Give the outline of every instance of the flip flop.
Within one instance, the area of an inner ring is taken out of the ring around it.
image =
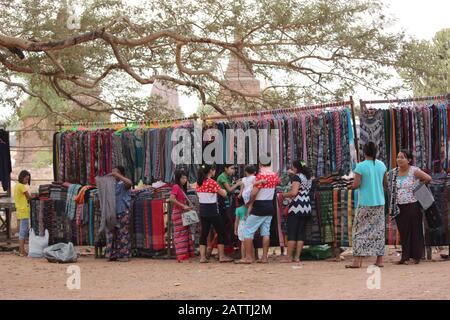
[[[250,262],[243,260],[235,260],[234,263],[237,264],[252,264],[252,262]]]

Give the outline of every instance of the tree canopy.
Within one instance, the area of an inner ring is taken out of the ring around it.
[[[420,41],[415,40],[406,45],[400,60],[400,65],[399,72],[403,79],[412,89],[415,96],[431,96],[444,94],[450,92],[450,27],[437,32],[432,41],[428,41],[424,40]]]
[[[244,105],[252,97],[251,104],[245,108],[269,108],[340,99],[354,92],[356,87],[362,86],[382,95],[388,95],[393,88],[386,87],[386,82],[392,75],[390,69],[397,66],[404,42],[403,34],[386,32],[391,21],[385,16],[381,2],[372,0],[261,0],[257,1],[243,0],[150,0],[137,3],[117,0],[83,1],[77,30],[72,28],[77,18],[70,10],[70,1],[30,0],[0,0],[0,24],[4,26],[0,32],[0,81],[19,94],[25,93],[34,97],[47,112],[59,113],[61,101],[54,102],[44,93],[50,89],[58,98],[72,103],[89,112],[107,112],[125,119],[147,118],[150,110],[159,111],[147,96],[139,93],[142,86],[153,83],[158,80],[198,95],[202,104],[211,106],[220,113],[225,113],[230,109],[219,97],[220,90],[227,90],[235,101]],[[226,63],[232,54],[239,58],[255,76],[269,84],[261,96],[255,97],[230,87],[224,77]],[[3,95],[0,106],[15,105],[18,100]],[[70,119],[74,116],[69,112],[62,112],[61,116]]]

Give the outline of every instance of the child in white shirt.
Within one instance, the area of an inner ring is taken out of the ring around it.
[[[245,221],[247,216],[247,209],[246,205],[250,200],[250,196],[253,188],[255,184],[262,184],[267,182],[265,180],[261,180],[256,183],[256,175],[257,169],[253,166],[245,166],[245,176],[242,180],[242,186],[240,191],[239,198],[243,199],[244,204],[236,209],[235,214],[236,214],[235,225],[235,233],[238,237],[241,242],[241,251],[242,259],[246,258],[245,257],[244,236]]]

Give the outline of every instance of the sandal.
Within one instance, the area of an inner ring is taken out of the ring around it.
[[[232,262],[235,260],[231,258],[226,258],[222,260],[219,259],[219,262],[222,263],[227,263]]]
[[[237,264],[251,264],[254,262],[249,262],[245,260],[235,260],[234,263]]]
[[[209,260],[205,259],[206,260],[200,260],[200,263],[209,263]]]

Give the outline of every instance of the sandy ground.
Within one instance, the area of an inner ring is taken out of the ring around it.
[[[278,263],[275,257],[271,257],[269,264],[242,265],[213,263],[200,265],[197,258],[191,263],[178,263],[174,260],[134,259],[128,263],[109,262],[89,256],[81,256],[76,264],[81,269],[81,290],[70,290],[65,286],[69,275],[67,271],[68,265],[49,263],[44,259],[21,258],[10,252],[0,252],[0,299],[227,299],[390,299],[450,299],[450,261],[443,261],[436,255],[432,261],[419,264],[402,266],[392,264],[399,259],[393,254],[385,256],[385,267],[381,269],[380,289],[367,289],[367,280],[371,276],[366,269],[374,260],[368,258],[361,269],[345,269],[344,265],[349,262],[350,257],[341,262],[329,261],[305,261],[303,265]]]

